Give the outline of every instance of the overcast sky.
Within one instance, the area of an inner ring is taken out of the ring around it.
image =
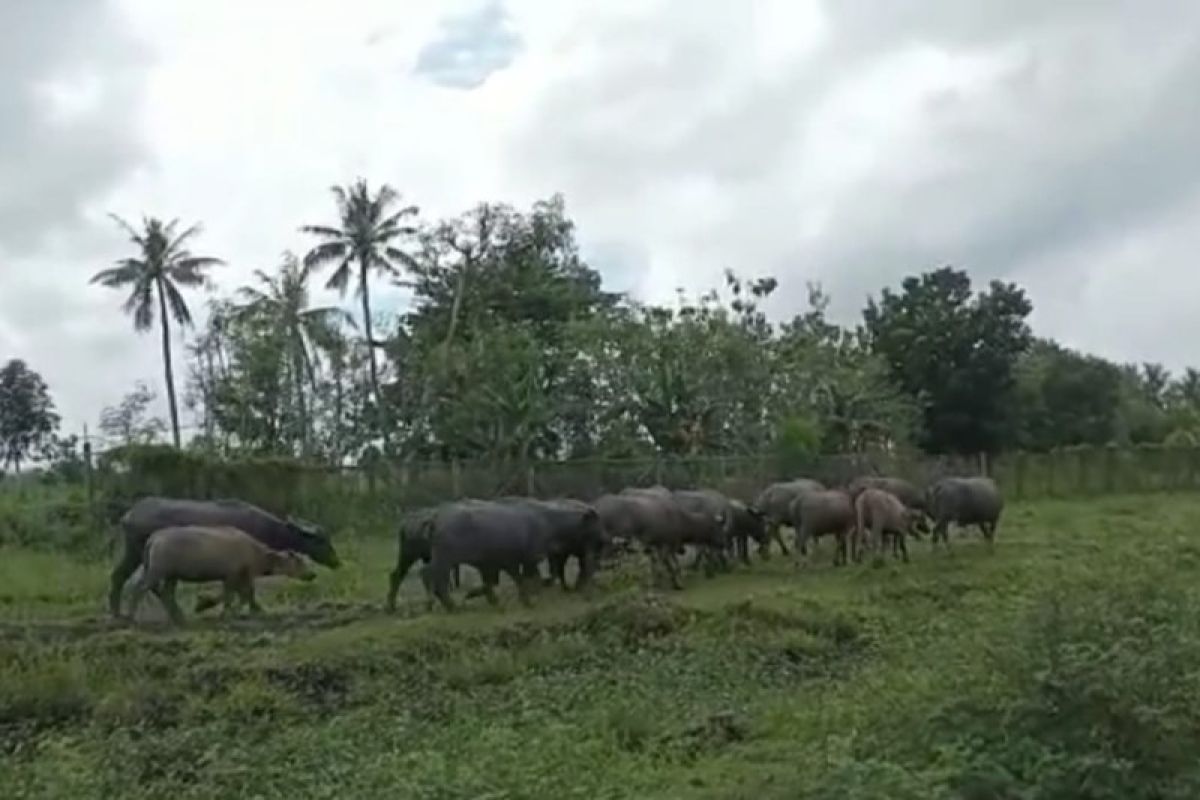
[[[1174,368],[1200,363],[1200,153],[1200,3],[1184,0],[1010,0],[1006,2],[805,0],[405,0],[5,0],[0,3],[0,360],[21,356],[46,377],[72,433],[142,378],[162,392],[157,337],[135,335],[117,293],[87,284],[90,275],[127,251],[107,212],[136,219],[143,213],[205,223],[195,250],[229,260],[217,279],[224,290],[277,263],[281,250],[306,248],[298,224],[331,221],[329,185],[359,176],[392,184],[433,219],[488,199],[526,204],[562,190],[587,256],[613,286],[655,301],[717,284],[725,267],[782,281],[769,311],[783,317],[801,308],[807,280],[824,283],[840,321],[854,321],[867,295],[911,272],[949,264],[968,269],[978,282],[1001,276],[1031,291],[1036,332],[1120,360],[1157,360]]]

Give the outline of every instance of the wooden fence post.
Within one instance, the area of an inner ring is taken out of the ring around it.
[[[92,454],[92,447],[90,441],[87,437],[87,430],[85,425],[84,432],[85,440],[83,445],[84,479],[89,521],[89,525],[94,532],[97,528],[98,515],[95,503],[95,493]]]

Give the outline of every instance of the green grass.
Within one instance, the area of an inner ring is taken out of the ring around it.
[[[341,542],[347,565],[309,585],[275,584],[262,590],[266,620],[196,621],[185,631],[109,627],[101,612],[108,562],[13,547],[0,551],[0,781],[5,797],[773,798],[1193,798],[1200,790],[1200,497],[1159,495],[1011,506],[993,552],[976,535],[952,539],[953,555],[929,552],[928,540],[912,545],[913,561],[832,568],[826,543],[809,568],[797,570],[781,557],[710,580],[691,575],[684,593],[648,593],[641,573],[605,575],[602,590],[589,600],[548,590],[527,610],[505,591],[502,609],[470,604],[458,614],[428,613],[411,581],[399,616],[379,612],[395,543],[376,538]]]

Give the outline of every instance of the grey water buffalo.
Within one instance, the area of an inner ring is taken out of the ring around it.
[[[891,537],[894,556],[903,558],[906,563],[909,559],[906,542],[907,536],[914,528],[919,512],[905,505],[896,495],[882,489],[869,487],[861,490],[854,499],[856,522],[853,549],[859,552],[864,545],[864,536],[870,548],[876,548],[882,554],[886,537]]]
[[[764,513],[755,507],[747,505],[736,499],[730,499],[730,510],[732,515],[731,538],[730,544],[735,558],[739,558],[746,565],[750,565],[749,550],[749,541],[754,540],[760,548],[768,546],[767,531]]]
[[[720,492],[710,489],[698,489],[694,490],[678,490],[673,493],[674,498],[685,510],[699,516],[715,519],[720,518],[722,522],[716,533],[718,540],[712,544],[700,547],[697,560],[703,560],[710,573],[715,568],[728,569],[727,551],[734,538],[734,511],[730,499]],[[702,524],[707,527],[707,522]]]
[[[591,506],[579,500],[570,498],[557,498],[542,500],[523,497],[503,497],[500,502],[520,504],[533,510],[551,512],[544,515],[546,524],[552,527],[547,554],[550,575],[546,583],[558,582],[564,591],[569,589],[566,577],[566,565],[571,558],[576,559],[578,567],[574,590],[584,590],[591,582],[599,565],[602,553],[606,551],[610,543],[596,513]],[[558,511],[574,512],[586,520],[586,524],[579,524],[577,517],[571,514],[562,514]]]
[[[878,476],[861,476],[851,481],[847,489],[852,498],[856,498],[864,490],[870,488],[886,491],[896,497],[909,509],[917,512],[913,517],[914,523],[910,531],[913,535],[930,532],[926,523],[927,507],[926,494],[914,484],[902,478]]]
[[[258,507],[240,500],[224,499],[210,501],[177,499],[152,496],[141,499],[131,507],[121,519],[123,535],[123,556],[111,572],[109,600],[110,614],[119,618],[122,589],[129,578],[143,562],[146,541],[154,532],[163,528],[185,526],[235,527],[273,550],[293,551],[307,556],[315,562],[332,569],[340,567],[340,560],[330,540],[316,526],[293,519],[284,520]]]
[[[847,563],[847,550],[850,545],[856,522],[854,510],[849,494],[841,490],[804,491],[793,500],[790,509],[790,521],[797,531],[796,548],[797,564],[801,555],[807,553],[807,543],[825,535],[833,535],[838,543],[834,559],[835,566]]]
[[[718,546],[723,540],[724,518],[687,511],[669,491],[658,486],[646,489],[632,488],[598,498],[593,504],[599,515],[607,535],[613,542],[640,543],[651,556],[652,581],[657,582],[661,572],[665,573],[673,589],[682,589],[677,558],[677,553],[684,544],[692,544],[702,547]]]
[[[162,528],[153,533],[145,542],[142,574],[134,586],[131,604],[131,616],[135,616],[145,591],[152,590],[160,597],[172,623],[182,624],[183,616],[175,597],[177,582],[222,582],[224,586],[224,615],[230,614],[235,596],[244,600],[253,614],[262,612],[254,593],[254,578],[270,575],[282,575],[310,582],[316,575],[302,557],[292,552],[274,550],[241,530],[231,527],[194,525]]]
[[[802,478],[790,481],[774,483],[765,488],[759,495],[753,505],[763,513],[766,522],[767,534],[765,542],[760,545],[759,552],[764,559],[769,558],[770,542],[777,541],[784,556],[789,552],[780,532],[781,524],[792,525],[792,503],[802,493],[825,490],[825,486],[818,481]]]
[[[934,524],[932,541],[935,546],[940,538],[948,549],[948,528],[951,522],[961,527],[977,525],[989,544],[994,542],[996,528],[1003,509],[1003,498],[995,482],[988,477],[948,477],[938,481],[928,489],[926,502]]]
[[[498,602],[494,591],[501,572],[507,573],[517,586],[519,598],[526,606],[531,602],[530,589],[540,575],[539,564],[553,552],[561,552],[568,542],[584,541],[601,542],[600,521],[595,508],[529,500],[524,502],[478,501],[449,503],[439,508],[433,520],[430,564],[422,569],[422,578],[431,601],[436,597],[448,611],[455,607],[449,596],[449,580],[452,569],[459,564],[468,564],[478,569],[483,581],[482,588],[470,594],[483,594],[492,605]]]
[[[386,600],[386,607],[390,612],[396,609],[396,599],[401,583],[413,564],[420,560],[428,564],[432,556],[432,545],[434,521],[441,506],[434,506],[410,511],[401,516],[398,528],[398,554],[397,565],[389,576],[389,588]],[[457,567],[452,573],[456,588],[459,584],[459,573]]]

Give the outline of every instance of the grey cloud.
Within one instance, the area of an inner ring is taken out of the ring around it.
[[[83,420],[94,421],[100,406],[115,401],[134,376],[154,378],[153,339],[134,336],[116,296],[86,287],[89,276],[108,262],[116,238],[105,222],[103,233],[92,227],[84,215],[149,158],[140,136],[140,104],[147,54],[129,34],[114,4],[97,0],[56,0],[52,2],[0,2],[0,360],[21,356],[47,379],[68,431],[77,433]],[[69,108],[56,106],[56,94],[65,92]]]
[[[73,226],[86,202],[111,188],[142,161],[145,154],[136,132],[142,59],[139,48],[124,32],[112,6],[99,0],[57,0],[53,2],[13,2],[0,4],[0,249],[16,254],[34,249],[48,233]],[[56,85],[73,86],[87,95],[86,104],[67,116],[57,115],[50,93]]]
[[[1180,2],[1092,2],[975,4],[944,0],[920,3],[825,2],[829,37],[816,54],[780,68],[779,74],[729,87],[730,52],[753,43],[724,40],[720,31],[671,30],[666,15],[645,26],[639,38],[618,27],[595,33],[614,69],[550,88],[531,126],[510,144],[517,167],[549,178],[579,210],[585,234],[589,209],[603,209],[606,220],[632,196],[687,182],[710,186],[720,211],[693,230],[688,245],[706,261],[702,278],[713,283],[726,263],[743,273],[774,273],[782,283],[770,308],[788,315],[804,304],[806,280],[819,279],[833,295],[835,314],[848,321],[856,317],[866,295],[912,271],[953,263],[980,278],[1027,276],[1030,265],[1078,273],[1066,285],[1082,286],[1090,278],[1088,263],[1055,255],[1111,246],[1150,226],[1200,191],[1200,163],[1192,153],[1200,131],[1200,5]],[[897,149],[893,160],[875,165],[834,199],[816,233],[801,235],[804,184],[822,156],[804,148],[821,122],[822,102],[846,84],[916,46],[958,57],[990,57],[1003,67],[990,79],[961,91],[933,94],[921,105],[914,140]],[[630,237],[654,237],[668,220],[649,214],[628,222]],[[1159,270],[1190,270],[1190,255],[1180,248],[1178,260]],[[1071,337],[1108,345],[1101,338],[1077,329]],[[1149,352],[1157,345],[1148,338],[1136,345]]]
[[[471,89],[480,85],[492,74],[510,65],[522,47],[520,36],[511,28],[503,3],[498,0],[493,0],[474,12],[444,19],[438,38],[422,46],[414,70],[415,74],[426,76],[436,84],[455,89]]]

